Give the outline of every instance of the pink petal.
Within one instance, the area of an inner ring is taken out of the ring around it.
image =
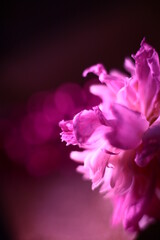
[[[154,114],[155,106],[159,97],[160,91],[160,80],[159,82],[160,75],[159,60],[158,55],[154,49],[152,47],[145,43],[144,39],[141,44],[141,48],[140,49],[135,56],[136,68],[136,73],[138,80],[138,90],[140,95],[142,112],[144,114],[149,118],[150,114]]]
[[[106,84],[112,92],[117,93],[124,85],[126,76],[122,74],[121,74],[117,71],[112,71],[111,74],[107,74],[107,73],[103,65],[102,64],[98,64],[86,69],[83,73],[84,78],[87,74],[91,72],[98,76],[100,81],[101,82]]]
[[[130,58],[126,58],[124,64],[125,69],[132,75],[136,74],[135,73],[135,66],[131,59]]]
[[[142,140],[142,149],[140,149],[137,153],[135,160],[138,166],[143,167],[144,167],[157,155],[160,150],[160,124],[153,126],[148,129],[144,134]]]
[[[73,129],[73,122],[72,120],[68,121],[66,121],[62,120],[59,124],[60,128],[61,126],[62,131],[60,135],[61,135],[61,140],[66,142],[67,144],[65,145],[71,145],[69,144],[76,145],[77,143],[77,142]]]
[[[84,159],[86,158],[89,153],[89,151],[87,150],[83,151],[72,151],[70,154],[70,158],[75,161],[80,163],[84,163]]]
[[[103,82],[105,82],[105,79],[107,75],[107,73],[103,65],[101,64],[97,64],[95,65],[94,65],[90,67],[85,70],[84,69],[83,76],[84,77],[86,77],[88,73],[93,73],[98,76],[100,81]]]
[[[94,189],[100,185],[102,183],[104,174],[105,173],[105,169],[108,161],[109,155],[105,153],[106,152],[101,149],[99,149],[93,153],[89,161],[87,161],[85,165],[90,171],[90,177],[92,180],[92,189]]]
[[[144,215],[149,205],[155,190],[155,180],[154,171],[147,176],[147,177],[142,175],[138,175],[135,180],[135,184],[132,192],[129,193],[126,200],[126,204],[128,204],[128,208],[127,206],[124,213],[123,223],[125,228],[131,231],[135,231],[139,230],[139,222]]]
[[[141,139],[149,124],[148,123],[146,119],[138,112],[133,111],[119,104],[114,104],[112,108],[112,111],[115,118],[113,122],[112,124],[111,122],[111,130],[110,132],[106,134],[106,136],[112,146],[123,149],[131,149],[135,148],[141,143]]]
[[[96,129],[98,127],[101,125],[97,116],[93,110],[88,110],[90,111],[85,110],[76,115],[73,121],[74,121],[74,129],[76,138],[79,144],[84,143],[90,138],[90,137]]]
[[[103,145],[104,145],[104,142],[106,142],[105,137],[106,130],[106,126],[101,124],[102,119],[100,119],[98,114],[96,110],[84,110],[75,116],[73,120],[74,130],[75,136],[79,147],[88,148],[98,148]]]
[[[95,151],[96,150],[91,151],[90,149],[90,151],[76,152],[78,151],[72,152],[71,156],[73,160],[78,161],[84,162],[84,166],[79,166],[77,169],[77,171],[83,173],[86,179],[87,178],[92,180],[92,190],[99,186],[102,183],[106,168],[108,160],[110,156],[109,154],[105,154],[107,153],[102,149],[98,149]]]

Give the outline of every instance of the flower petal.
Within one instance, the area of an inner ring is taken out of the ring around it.
[[[73,122],[72,120],[66,121],[63,120],[59,122],[59,126],[61,127],[62,131],[60,135],[61,135],[61,140],[66,142],[66,145],[71,145],[69,144],[76,145],[77,143],[77,142],[73,129]]]
[[[106,119],[100,119],[98,111],[97,112],[95,108],[94,110],[85,110],[76,115],[74,119],[73,118],[74,132],[75,136],[78,143],[79,147],[88,148],[98,148],[104,144],[106,130],[106,126],[104,125],[100,122]]]
[[[74,123],[74,130],[77,141],[81,144],[82,143],[88,142],[87,141],[96,129],[98,127],[101,125],[97,116],[93,110],[85,110],[76,115],[73,121]]]
[[[146,115],[149,119],[151,114],[154,114],[153,109],[155,112],[155,104],[157,104],[158,99],[160,99],[160,71],[158,54],[156,52],[152,47],[145,43],[144,39],[141,44],[141,48],[140,49],[135,56],[136,68],[136,74],[138,81],[138,90],[140,95],[141,103],[141,109],[142,113]]]
[[[135,161],[139,167],[144,167],[157,155],[160,150],[160,123],[149,128],[144,134],[142,140],[142,148],[138,151],[136,156]]]
[[[93,73],[98,76],[100,81],[103,82],[105,82],[105,79],[107,75],[107,73],[103,65],[104,64],[98,64],[94,65],[90,67],[85,70],[84,71],[82,75],[84,76],[82,77],[86,77],[88,73],[91,73],[89,72]]]
[[[148,177],[139,175],[138,178],[136,175],[135,182],[135,183],[132,190],[128,195],[126,199],[126,208],[124,212],[123,221],[124,227],[129,230],[131,231],[135,231],[139,230],[139,222],[143,216],[151,200],[155,190],[155,181],[154,172],[151,172]],[[128,204],[128,208],[127,206]]]
[[[83,73],[84,78],[90,71],[99,77],[99,81],[106,84],[113,93],[117,93],[124,85],[126,80],[126,76],[122,74],[117,71],[113,71],[109,74],[107,74],[107,72],[102,64],[98,64],[86,69]]]
[[[112,111],[115,118],[113,122],[112,124],[111,122],[111,131],[108,133],[106,133],[106,137],[109,141],[112,146],[123,149],[130,149],[135,148],[140,144],[142,136],[148,127],[148,123],[146,119],[138,112],[133,111],[119,104],[114,104],[112,108]]]

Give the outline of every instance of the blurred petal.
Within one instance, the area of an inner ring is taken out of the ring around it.
[[[147,165],[160,151],[160,124],[157,124],[157,125],[150,127],[144,134],[142,140],[142,149],[140,149],[137,153],[135,160],[136,163],[141,167],[143,167]]]
[[[159,59],[158,55],[154,49],[152,47],[145,43],[144,39],[141,44],[141,48],[140,49],[135,56],[136,68],[136,73],[138,80],[138,84],[139,92],[141,100],[142,113],[143,113],[149,118],[151,113],[152,115],[155,105],[160,98],[160,74]]]

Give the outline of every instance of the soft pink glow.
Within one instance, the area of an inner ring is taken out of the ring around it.
[[[80,152],[75,151],[70,153],[71,158],[82,165],[77,167],[77,171],[83,174],[84,178],[92,180],[92,190],[100,185],[100,191],[112,199],[114,207],[113,220],[113,225],[123,221],[124,227],[131,231],[139,231],[140,228],[145,226],[154,219],[160,219],[160,199],[159,195],[160,183],[159,171],[160,143],[160,75],[159,58],[157,52],[143,40],[140,49],[133,57],[135,63],[127,57],[124,63],[125,69],[129,72],[130,76],[115,70],[108,73],[102,64],[98,64],[86,69],[83,73],[84,78],[90,72],[98,76],[101,85],[93,84],[90,88],[91,93],[101,98],[102,102],[96,107],[77,113],[72,120],[66,121],[61,121],[59,124],[62,130],[61,137],[62,141],[66,141],[67,144],[77,145],[85,150]]]
[[[91,82],[88,82],[84,87],[80,87],[77,83],[66,83],[61,85],[54,91],[37,92],[30,97],[25,107],[23,106],[23,113],[19,110],[13,107],[13,115],[11,119],[5,119],[0,121],[0,126],[1,136],[0,140],[1,148],[4,149],[8,157],[16,163],[25,167],[30,174],[38,176],[46,175],[52,172],[61,166],[64,162],[67,156],[60,143],[58,122],[62,119],[72,118],[73,116],[84,108],[88,108],[94,104],[99,103],[99,99],[95,96],[87,103],[87,96]]]

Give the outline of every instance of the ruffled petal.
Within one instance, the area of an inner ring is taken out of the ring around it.
[[[116,95],[111,91],[109,89],[106,85],[92,85],[90,88],[90,92],[95,95],[100,97],[102,99],[102,103],[100,103],[99,107],[102,111],[108,115],[111,104],[116,101]]]
[[[72,120],[66,121],[63,120],[59,122],[59,125],[62,130],[61,134],[60,132],[61,138],[61,140],[66,142],[66,145],[71,145],[69,144],[76,145],[77,143],[77,142],[73,129],[73,122]]]
[[[122,149],[131,149],[135,148],[141,143],[141,139],[144,133],[147,129],[149,125],[146,119],[138,112],[133,111],[119,104],[114,104],[112,108],[112,111],[115,118],[113,122],[111,124],[111,131],[108,133],[106,133],[106,137],[109,141],[112,146]]]
[[[77,114],[73,119],[74,120],[66,121],[62,120],[59,124],[62,130],[61,137],[62,141],[66,141],[67,145],[72,144],[72,145],[76,145],[76,144],[80,147],[85,148],[89,148],[93,149],[94,148],[98,148],[104,145],[104,143],[107,143],[107,140],[105,138],[105,134],[107,130],[106,126],[108,124],[107,120],[99,109],[99,108],[96,107],[92,110],[85,110]]]
[[[74,123],[74,130],[76,138],[79,144],[83,143],[82,144],[86,142],[88,142],[87,141],[93,133],[98,126],[99,128],[100,124],[99,119],[97,117],[94,111],[90,110],[85,110],[76,115],[73,121]]]
[[[87,69],[83,72],[83,75],[84,77],[87,76],[88,73],[93,73],[99,77],[100,82],[104,83],[109,87],[110,91],[111,91],[115,94],[123,87],[126,81],[126,76],[122,74],[121,75],[118,71],[114,71],[110,73],[112,74],[108,74],[105,69],[103,65],[101,64],[97,64]]]
[[[154,172],[150,172],[150,174],[148,174],[148,179],[147,177],[143,175],[135,176],[135,183],[132,190],[126,197],[125,202],[126,207],[123,214],[123,224],[125,228],[131,231],[139,231],[139,222],[142,218],[144,216],[144,212],[146,211],[153,196],[155,189],[155,182]]]
[[[135,56],[136,70],[136,74],[138,81],[138,90],[140,95],[141,103],[141,109],[142,113],[146,115],[147,119],[149,119],[154,116],[154,118],[158,117],[154,115],[155,107],[155,106],[160,98],[159,93],[160,95],[160,71],[158,54],[156,52],[152,47],[145,43],[144,39],[141,44],[141,48],[140,49]]]
[[[102,125],[102,124],[100,121],[98,114],[95,110],[85,110],[77,114],[73,120],[74,129],[74,133],[79,147],[88,148],[97,148],[104,144],[104,137],[106,130],[106,126]]]
[[[77,162],[77,161],[82,163],[83,161],[84,165],[82,166],[78,166],[77,171],[83,173],[84,177],[88,179],[92,180],[92,189],[94,189],[100,185],[102,183],[105,172],[105,171],[109,157],[110,155],[106,153],[103,149],[99,149],[96,151],[91,151],[86,150],[81,152],[75,151],[72,152],[71,155],[70,155],[73,160]]]
[[[144,134],[142,140],[142,145],[138,151],[136,156],[135,161],[139,167],[144,167],[153,159],[160,153],[160,124],[155,124],[155,125],[149,128]]]

